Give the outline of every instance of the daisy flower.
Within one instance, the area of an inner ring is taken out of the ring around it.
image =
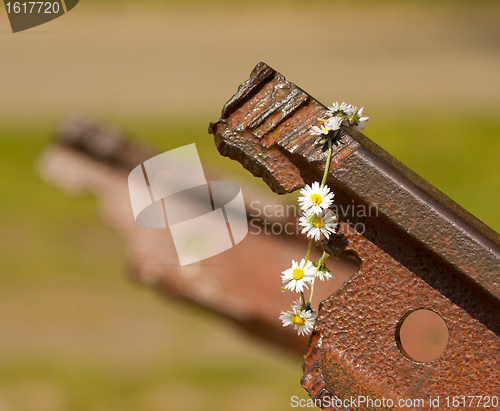
[[[332,278],[336,278],[327,268],[323,260],[323,262],[318,270],[317,268],[316,277],[318,278],[322,281],[328,280]],[[319,261],[317,262],[313,262],[314,267],[315,266],[316,268],[319,262]]]
[[[314,312],[301,310],[299,307],[293,306],[292,311],[286,312],[282,312],[280,318],[283,322],[283,326],[293,325],[295,330],[297,330],[299,335],[305,335],[310,333],[313,328],[316,315]]]
[[[358,110],[356,105],[352,118],[349,119],[349,123],[354,127],[360,130],[363,130],[365,124],[369,117],[362,117],[363,111],[364,111],[364,107]]]
[[[323,213],[323,211],[329,208],[333,202],[334,194],[330,192],[329,188],[323,185],[320,186],[319,182],[314,182],[311,187],[308,185],[299,191],[303,196],[298,198],[298,200],[303,211],[307,214],[313,213],[319,215]]]
[[[342,118],[336,117],[329,117],[325,118],[321,118],[317,120],[324,122],[321,126],[312,126],[310,132],[311,135],[323,137],[316,140],[322,144],[326,142],[331,139],[333,140],[337,135],[336,131],[339,130],[342,123]]]
[[[307,237],[312,238],[316,241],[319,241],[322,235],[328,239],[331,233],[335,233],[335,229],[338,219],[332,212],[328,211],[321,215],[311,214],[303,216],[299,220],[299,225],[303,227],[302,234],[306,234],[307,232]]]
[[[310,284],[315,277],[315,268],[309,260],[305,265],[305,259],[301,260],[300,264],[292,260],[292,267],[282,272],[282,282],[287,283],[283,289],[290,289],[291,291],[302,292],[304,288],[307,288],[307,284]]]
[[[339,122],[345,125],[350,125],[360,130],[363,130],[365,124],[369,117],[363,117],[362,115],[364,110],[364,106],[360,109],[356,106],[343,102],[340,104],[337,102],[328,107],[328,111],[326,113],[327,116],[334,116],[331,118],[337,118]]]
[[[348,104],[344,102],[343,101],[340,105],[338,102],[334,102],[331,107],[330,105],[328,108],[327,115],[331,116],[340,117],[346,117],[352,115],[354,112],[355,108],[352,104]]]

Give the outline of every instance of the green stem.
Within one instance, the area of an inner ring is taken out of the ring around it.
[[[304,294],[301,290],[300,294],[301,293],[302,304],[302,308],[306,306]]]
[[[323,253],[323,254],[319,261],[315,272],[315,276],[311,284],[311,290],[309,302],[310,306],[312,303],[312,301],[314,289],[314,285],[317,273],[319,269],[323,264],[326,259],[329,255],[328,253],[324,252]]]
[[[312,282],[311,285],[311,291],[309,300],[309,304],[312,305],[312,299],[314,291],[314,286],[316,277],[315,277]]]
[[[328,142],[329,146],[327,160],[325,165],[325,169],[323,177],[321,184],[322,186],[325,185],[327,177],[329,170],[332,152],[332,140],[329,140]]]
[[[313,242],[312,238],[309,243],[307,253],[305,259],[304,268],[305,266],[309,260],[309,256],[311,251],[312,245],[312,240]]]

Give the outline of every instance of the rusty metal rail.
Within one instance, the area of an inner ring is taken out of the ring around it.
[[[339,215],[342,233],[321,244],[324,250],[336,256],[355,255],[361,262],[361,269],[345,286],[320,304],[318,318],[305,355],[303,385],[313,399],[343,399],[360,395],[374,399],[425,398],[500,394],[500,236],[352,127],[342,127],[340,144],[334,147],[327,184],[334,193],[337,206],[376,207],[377,215]],[[307,131],[327,109],[323,105],[264,63],[260,63],[223,108],[221,119],[208,127],[220,153],[238,161],[254,175],[262,178],[274,192],[281,194],[295,191],[306,184],[321,180],[326,160],[325,147],[319,146]],[[405,356],[398,346],[397,331],[401,320],[411,311],[424,308],[434,311],[444,319],[449,331],[448,347],[438,359],[425,363],[418,363]],[[382,408],[359,404],[357,409],[368,410]],[[361,223],[365,229],[362,235],[354,228]],[[324,406],[325,409],[346,409],[346,407]],[[432,409],[427,402],[420,409]],[[439,409],[449,409],[442,401]]]

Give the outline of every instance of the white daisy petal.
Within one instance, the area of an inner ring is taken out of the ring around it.
[[[311,132],[309,132],[313,135],[326,135],[328,134],[328,130],[324,127],[313,126],[312,128],[311,126]]]
[[[354,126],[360,130],[363,130],[364,127],[366,122],[369,118],[370,117],[361,117],[358,122],[357,126]]]

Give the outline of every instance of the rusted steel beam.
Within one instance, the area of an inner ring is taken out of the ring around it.
[[[345,286],[320,304],[317,321],[305,355],[303,385],[313,399],[344,399],[360,395],[374,399],[425,399],[425,405],[415,409],[431,409],[428,400],[441,395],[440,409],[445,409],[444,396],[499,395],[500,373],[500,236],[355,129],[342,126],[340,142],[334,147],[327,184],[335,194],[335,204],[340,213],[340,234],[322,242],[322,248],[335,256],[355,255],[361,262],[361,269]],[[220,154],[236,160],[256,176],[261,177],[278,194],[293,192],[306,184],[321,180],[327,155],[325,147],[318,145],[308,131],[327,110],[323,105],[264,63],[260,63],[223,108],[220,120],[209,125]],[[407,313],[423,308],[434,311],[444,319],[449,331],[448,347],[438,359],[425,363],[412,362],[398,347],[397,326]],[[357,403],[357,409],[382,409]],[[345,212],[350,206],[365,213]],[[364,229],[363,235],[356,230],[360,223]],[[346,409],[336,407],[323,406],[327,409]]]

